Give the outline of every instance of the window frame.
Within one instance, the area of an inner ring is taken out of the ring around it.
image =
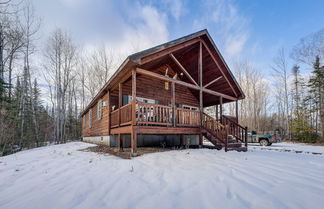
[[[92,129],[92,107],[89,111],[89,125],[88,123],[90,129],[91,127]]]
[[[102,118],[102,105],[103,107],[102,103],[103,105],[102,100],[99,100],[97,104],[97,120],[101,120]]]
[[[83,128],[87,127],[86,126],[86,115],[83,115]]]

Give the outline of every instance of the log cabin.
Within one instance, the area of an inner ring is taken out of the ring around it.
[[[203,139],[208,140],[218,149],[247,151],[247,127],[241,126],[238,122],[238,100],[244,99],[244,94],[224,60],[207,30],[206,29],[189,35],[137,53],[130,55],[126,59],[84,110],[81,114],[82,118],[82,136],[84,141],[106,144],[117,149],[128,147],[133,155],[136,155],[137,147],[148,146],[203,146]],[[229,116],[223,115],[223,103],[235,102],[236,116]],[[216,113],[213,117],[204,112],[204,108],[213,106]]]

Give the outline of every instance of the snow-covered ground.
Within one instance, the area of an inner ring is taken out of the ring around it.
[[[115,208],[136,208],[140,209],[151,208],[266,208],[303,208],[307,209],[324,208],[324,156],[303,153],[270,151],[252,147],[249,152],[228,152],[205,149],[195,149],[148,154],[129,160],[121,159],[113,156],[81,151],[77,150],[95,145],[78,142],[39,148],[21,152],[8,156],[0,158],[0,209],[11,209],[22,208],[26,209],[77,208]],[[310,149],[306,145],[290,144],[291,148]],[[316,152],[324,152],[324,147],[316,147]],[[272,147],[279,147],[279,143]]]
[[[305,144],[297,143],[292,143],[283,142],[279,143],[275,143],[270,146],[263,147],[261,146],[257,143],[253,143],[249,144],[249,148],[252,149],[270,150],[286,152],[304,153],[307,154],[319,154],[324,155],[324,147],[322,146],[309,145]]]

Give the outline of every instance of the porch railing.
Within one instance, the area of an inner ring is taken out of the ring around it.
[[[223,124],[228,126],[229,128],[229,135],[231,135],[235,137],[238,141],[240,141],[245,144],[246,147],[247,145],[247,127],[244,127],[237,123],[237,121],[232,119],[232,117],[223,115],[221,119]]]
[[[131,123],[132,119],[132,105],[130,104],[128,104],[121,107],[116,110],[115,110],[110,113],[110,120],[111,128],[113,128],[121,126],[128,125]]]
[[[131,123],[132,119],[132,104],[128,104],[123,106],[120,108],[120,124],[121,126],[125,125],[129,125]]]
[[[169,106],[167,106],[156,104],[152,104],[141,102],[137,102],[136,107],[136,120],[137,124],[142,124],[163,125],[172,125],[173,108]]]
[[[225,128],[227,127],[212,117],[204,113],[203,116],[203,127],[209,131],[210,131],[220,140],[225,144],[227,143],[227,138],[228,130]],[[223,140],[225,141],[222,141]]]
[[[119,109],[115,110],[110,113],[110,124],[112,128],[120,126],[119,125]]]
[[[200,127],[200,112],[198,111],[181,108],[174,108],[176,109],[175,113],[173,107],[164,105],[156,104],[152,104],[141,102],[136,102],[135,109],[135,116],[136,118],[135,123],[139,125],[154,125],[167,126],[196,127]],[[132,122],[132,104],[127,104],[115,110],[110,113],[110,122],[111,128],[115,128],[121,126],[130,125]]]
[[[178,126],[200,126],[200,112],[195,110],[186,109],[182,108],[176,108],[177,113],[176,114],[176,121]]]

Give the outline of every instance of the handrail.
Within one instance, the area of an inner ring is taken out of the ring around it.
[[[247,127],[244,127],[242,126],[232,119],[226,116],[222,115],[222,123],[225,125],[229,126],[229,135],[231,135],[235,137],[238,140],[244,143],[247,148]]]
[[[119,108],[121,110],[127,107],[133,105],[130,103],[128,104],[127,104]]]
[[[223,115],[221,116],[224,118],[225,118],[236,125],[237,126],[242,127],[240,128],[244,129],[246,128],[242,126],[231,118],[227,116]]]
[[[207,130],[208,131],[221,142],[225,145],[225,151],[227,151],[228,139],[228,126],[226,126],[222,124],[218,121],[212,117],[205,113],[203,113],[203,128]]]
[[[211,120],[214,120],[219,126],[226,127],[224,125],[209,115],[205,113],[203,113],[203,115]]]
[[[117,109],[110,112],[112,114],[119,111],[119,108],[117,108]]]

